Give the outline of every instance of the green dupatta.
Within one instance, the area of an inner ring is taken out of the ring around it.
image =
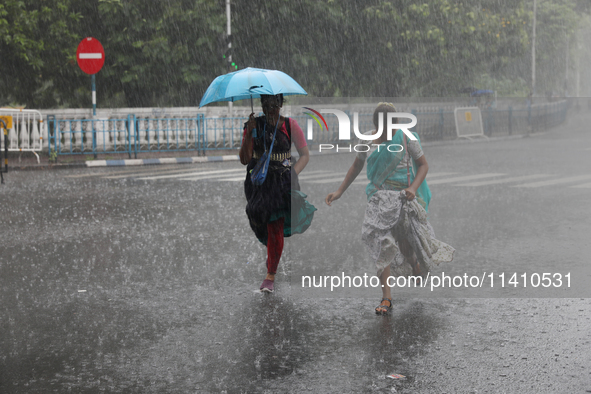
[[[403,139],[405,136],[402,130],[397,130],[391,141],[381,144],[367,159],[367,176],[370,181],[366,188],[366,192],[368,201],[378,189],[396,190],[400,191],[408,188],[407,172],[406,168],[395,170],[406,154],[404,150],[397,152],[401,146],[405,146]],[[425,209],[428,213],[428,206],[432,195],[425,179],[417,190],[417,197],[418,201]],[[417,167],[416,162],[412,158],[413,167],[410,173],[410,183],[414,181],[415,175],[414,171]],[[420,145],[420,139],[417,133],[413,133]]]

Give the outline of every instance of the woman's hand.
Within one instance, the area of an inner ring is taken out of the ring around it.
[[[412,201],[416,196],[417,191],[420,186],[425,179],[429,168],[428,164],[426,160],[425,155],[423,155],[415,161],[418,166],[417,171],[415,178],[410,186],[404,190],[406,193],[406,197],[408,201]]]
[[[341,197],[342,193],[338,191],[336,192],[334,192],[327,195],[325,199],[325,203],[330,206],[331,206],[331,203],[335,201]]]
[[[361,158],[356,157],[355,160],[348,171],[343,181],[337,191],[329,194],[327,196],[325,199],[325,203],[330,206],[332,202],[340,198],[343,194],[357,177],[360,173],[364,167],[365,161],[360,159]]]
[[[254,112],[250,114],[249,119],[246,124],[247,132],[248,136],[252,135],[252,130],[256,128],[256,123],[255,116]]]
[[[406,197],[408,201],[412,201],[416,196],[416,190],[414,190],[414,189],[410,187],[405,189],[404,190],[406,194]]]
[[[253,147],[252,134],[253,129],[256,127],[256,121],[253,113],[250,113],[249,119],[246,123],[246,128],[242,144],[240,148],[239,155],[241,164],[246,165],[249,163],[252,158]]]

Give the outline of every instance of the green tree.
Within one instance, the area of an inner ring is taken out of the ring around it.
[[[78,82],[74,66],[76,45],[79,38],[74,27],[81,23],[83,16],[79,13],[72,11],[72,0],[46,0],[39,4],[14,0],[4,0],[0,6],[0,76],[0,97],[3,105],[18,104],[25,104],[31,107],[68,106],[76,102],[75,93],[65,96],[58,92],[74,89]]]
[[[201,95],[213,77],[224,72],[223,63],[219,56],[214,56],[218,51],[218,36],[222,33],[225,26],[225,16],[221,1],[203,0],[172,0],[165,2],[144,2],[117,0],[100,0],[98,9],[101,25],[97,27],[104,38],[107,62],[103,76],[114,89],[108,93],[112,95],[118,90],[124,92],[126,105],[132,107],[173,105],[174,106],[193,106],[198,104]]]
[[[466,86],[493,89],[504,95],[523,95],[527,92],[531,70],[532,0],[421,0],[252,0],[232,2],[233,59],[239,68],[252,67],[279,69],[291,75],[313,96],[348,97],[456,96]],[[98,107],[196,106],[212,79],[230,70],[222,55],[225,48],[226,15],[224,0],[169,0],[165,2],[126,0],[58,0],[28,1],[6,0],[0,5],[0,73],[0,99],[3,104],[19,103],[38,108],[59,107],[90,107],[90,78],[77,67],[75,56],[76,48],[82,37],[96,37],[105,47],[105,64],[97,77]],[[568,52],[573,57],[577,50],[576,37],[582,18],[591,11],[588,0],[538,0],[537,69],[540,89],[560,89],[566,78],[566,42],[572,43]]]
[[[572,55],[576,42],[575,34],[578,30],[581,14],[577,12],[577,2],[573,0],[539,0],[537,14],[536,61],[536,89],[539,94],[549,91],[562,94],[566,89],[567,65],[573,66]]]

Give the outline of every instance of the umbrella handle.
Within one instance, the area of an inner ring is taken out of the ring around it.
[[[253,99],[252,94],[250,94],[251,104],[251,113],[254,113]],[[259,88],[263,86],[261,85],[262,86],[258,86],[254,85],[249,88],[249,92],[250,91],[255,88]]]

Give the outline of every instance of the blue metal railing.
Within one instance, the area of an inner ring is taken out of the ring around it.
[[[49,154],[53,151],[60,155],[125,153],[136,158],[138,153],[161,152],[178,152],[193,151],[200,155],[205,155],[207,151],[238,150],[241,144],[245,117],[205,117],[201,114],[191,117],[149,118],[138,118],[131,113],[126,118],[104,119],[59,119],[53,115],[47,115],[47,137]],[[484,134],[488,136],[522,134],[553,127],[565,121],[568,107],[566,101],[516,108],[509,106],[505,109],[490,108],[481,110]],[[417,117],[418,122],[414,129],[423,140],[440,140],[456,138],[456,129],[453,109],[433,107],[409,110]],[[338,143],[338,123],[335,116],[325,116],[328,127],[319,127],[314,121],[312,140],[307,134],[310,117],[303,115],[292,116],[301,127],[310,145],[325,143]],[[373,129],[373,113],[360,113],[358,122],[360,131]]]

